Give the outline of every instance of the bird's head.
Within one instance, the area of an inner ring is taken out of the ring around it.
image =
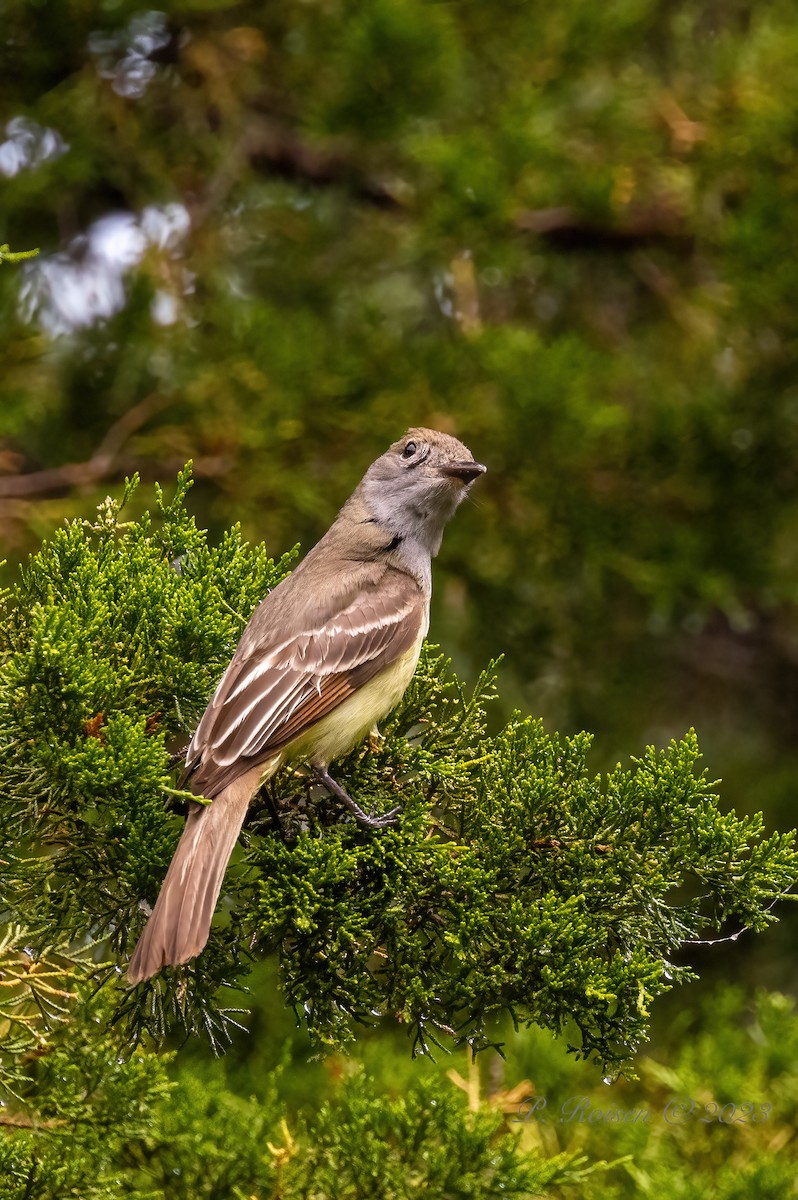
[[[362,499],[375,520],[396,535],[420,543],[434,556],[439,549],[445,525],[469,491],[475,479],[486,470],[460,441],[447,434],[424,428],[411,428],[369,467],[359,490]]]

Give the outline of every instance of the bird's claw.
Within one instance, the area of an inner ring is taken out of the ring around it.
[[[398,816],[401,812],[401,806],[396,806],[387,813],[380,815],[366,813],[358,807],[356,812],[354,806],[352,809],[353,814],[358,824],[366,828],[380,828],[394,826],[398,820]]]
[[[401,811],[401,806],[397,806],[384,815],[367,814],[324,769],[317,769],[316,773],[319,780],[328,790],[348,807],[360,827],[374,829],[387,827],[395,824]]]

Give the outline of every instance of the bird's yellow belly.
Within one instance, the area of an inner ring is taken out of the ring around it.
[[[327,765],[345,753],[365,737],[372,727],[398,704],[414,674],[423,640],[423,632],[415,645],[386,669],[359,689],[282,751],[281,762],[288,762],[306,759],[317,765]]]

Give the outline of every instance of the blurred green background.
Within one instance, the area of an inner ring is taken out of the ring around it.
[[[319,537],[370,461],[411,424],[429,424],[459,435],[490,470],[448,532],[437,569],[432,631],[469,680],[491,655],[506,654],[500,677],[503,704],[542,715],[550,728],[594,731],[597,769],[694,726],[728,803],[789,829],[798,774],[798,620],[798,19],[788,0],[642,0],[431,3],[427,0],[175,1],[154,10],[123,0],[6,0],[0,43],[0,243],[41,253],[26,263],[0,265],[0,514],[6,577],[63,517],[84,516],[132,470],[168,484],[186,458],[195,460],[194,512],[217,535],[234,520],[275,554]],[[793,921],[771,931],[692,953],[701,975],[797,990]],[[653,1014],[656,1038],[699,993],[693,987]],[[253,1018],[262,1039],[272,1015]]]

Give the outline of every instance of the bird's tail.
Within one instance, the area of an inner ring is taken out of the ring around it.
[[[183,963],[200,953],[206,943],[225,872],[258,781],[251,772],[225,787],[208,806],[193,805],[152,913],[139,940],[129,963],[127,976],[129,984],[136,984],[153,975],[164,966]]]

